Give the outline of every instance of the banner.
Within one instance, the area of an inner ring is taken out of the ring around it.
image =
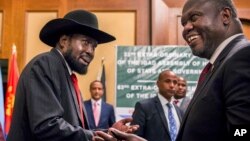
[[[12,53],[11,57],[9,61],[9,65],[8,78],[7,88],[5,102],[5,133],[8,134],[10,127],[11,123],[12,115],[14,104],[16,88],[19,76],[19,74],[17,64],[16,47],[14,44],[12,48]]]
[[[166,69],[170,69],[178,75],[184,77],[187,81],[187,90],[188,88],[187,96],[191,98],[193,94],[196,87],[197,81],[203,67],[206,65],[207,61],[203,59],[193,56],[189,47],[169,46],[117,46],[116,63],[116,100],[116,112],[118,120],[122,118],[130,117],[133,112],[136,101],[154,97],[157,95],[158,89],[156,85],[156,81],[159,73]]]

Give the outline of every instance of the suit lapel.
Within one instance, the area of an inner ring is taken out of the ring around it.
[[[99,126],[103,119],[101,118],[104,117],[106,107],[105,109],[105,105],[106,106],[102,100],[101,104],[100,115],[100,117],[98,125]]]
[[[160,113],[160,117],[165,128],[165,132],[166,130],[169,136],[170,134],[168,128],[168,126],[166,118],[165,113],[162,106],[158,97],[155,97],[154,99],[156,107],[156,110],[157,108],[159,115]]]
[[[85,123],[84,124],[86,129],[89,129],[90,126],[89,125],[88,114],[86,113],[88,113],[83,101],[82,97],[81,96],[81,100],[83,107],[82,111],[83,110],[84,121]],[[80,113],[78,113],[78,117],[80,118]],[[81,93],[81,95],[82,95],[82,94]],[[78,104],[78,103],[77,102],[77,104]],[[78,107],[79,107],[79,106],[78,105]]]
[[[89,117],[88,120],[88,124],[93,125],[91,126],[95,126],[94,117],[93,113],[91,100],[89,100],[84,103],[86,104],[85,107],[87,113],[85,114],[90,113],[86,116]]]
[[[180,109],[178,109],[178,107],[174,104],[173,104],[176,112],[179,119],[180,124],[182,120],[182,115],[184,114],[182,114]]]
[[[186,98],[185,96],[180,104],[180,107],[184,107],[186,102]]]
[[[62,56],[57,50],[57,49],[54,48],[50,51],[52,52],[59,58],[60,58],[61,63],[63,64],[66,71],[65,70],[65,75],[67,79],[67,81],[71,94],[71,95],[73,99],[73,104],[74,102],[76,112],[78,116],[79,121],[81,121],[80,118],[80,113],[78,104],[76,95],[72,80],[71,81],[70,75],[68,71],[68,69],[64,60]]]
[[[64,60],[62,56],[58,51],[58,50],[54,48],[50,50],[52,51],[50,52],[53,52],[59,59],[63,65],[66,71],[65,72],[65,77],[66,75],[68,85],[71,92],[72,97],[74,102],[76,112],[78,116],[78,117],[80,121],[80,113],[78,104],[76,95],[72,81],[70,77],[70,75],[68,71],[68,69]]]
[[[80,118],[81,120],[80,115],[80,111],[77,99],[75,90],[73,84],[69,75],[68,73],[67,81],[68,79],[68,84],[70,88],[72,98],[73,98],[74,103],[76,112],[78,116],[79,121],[81,121]]]

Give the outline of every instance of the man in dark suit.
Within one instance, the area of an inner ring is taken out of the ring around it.
[[[177,79],[177,78],[176,74],[169,70],[165,70],[159,74],[157,82],[157,86],[159,90],[159,94],[156,97],[144,100],[137,102],[135,106],[135,110],[132,116],[133,118],[132,124],[137,124],[141,127],[134,133],[148,140],[149,141],[174,141],[175,139],[175,135],[177,134],[181,120],[182,114],[181,110],[176,106],[171,103],[171,100],[176,91]],[[170,114],[168,113],[170,110],[167,105],[171,104],[174,108],[171,109],[173,113],[176,130],[175,131],[171,131],[170,124],[171,121],[169,117]]]
[[[84,141],[92,141],[93,133],[89,128],[86,113],[77,83],[77,79],[73,72],[81,74],[87,74],[87,69],[94,56],[94,51],[98,44],[109,42],[115,40],[113,36],[98,29],[98,22],[96,16],[88,11],[80,10],[74,10],[65,15],[63,18],[54,19],[50,21],[44,26],[40,32],[40,38],[42,42],[52,47],[51,51],[38,55],[29,62],[23,70],[18,82],[16,93],[13,115],[11,127],[7,139],[9,141]],[[123,129],[127,127],[122,125],[126,122],[122,121],[115,124],[117,128]]]
[[[181,21],[184,28],[183,31],[183,36],[190,47],[194,55],[199,57],[208,59],[210,64],[203,72],[201,76],[196,90],[183,118],[177,139],[177,141],[210,141],[239,140],[238,138],[234,139],[235,127],[250,125],[250,48],[249,43],[243,34],[241,22],[237,16],[236,10],[231,0],[188,0],[185,4],[182,13]]]
[[[190,98],[186,96],[187,90],[187,82],[184,77],[178,76],[177,88],[176,92],[174,96],[174,101],[173,99],[174,104],[175,104],[184,112],[185,112],[187,107],[188,107],[188,103],[189,104],[191,99]]]
[[[91,99],[84,102],[85,107],[88,115],[88,118],[90,129],[107,129],[112,126],[115,122],[115,115],[113,106],[103,101],[102,100],[103,92],[104,94],[103,86],[102,82],[98,80],[94,80],[96,81],[91,82],[89,89],[91,95]]]

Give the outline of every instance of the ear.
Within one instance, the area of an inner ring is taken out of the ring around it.
[[[59,45],[61,50],[63,50],[68,46],[66,45],[70,42],[68,42],[69,40],[69,36],[63,35],[61,37],[60,35],[59,41]]]
[[[228,7],[224,7],[226,8],[223,8],[222,12],[221,10],[222,21],[225,26],[229,25],[231,21],[232,16],[232,12],[230,8]]]
[[[158,79],[156,82],[156,84],[159,88],[159,86],[160,83]]]

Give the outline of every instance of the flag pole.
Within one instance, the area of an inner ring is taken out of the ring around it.
[[[103,96],[102,97],[103,101],[107,102],[106,101],[106,78],[105,74],[106,76],[105,72],[105,68],[104,63],[105,59],[103,56],[101,60],[101,65],[98,75],[97,80],[101,82],[103,85]]]
[[[97,77],[97,81],[98,79],[100,82],[102,74],[102,69],[104,65],[105,58],[103,57],[102,56],[101,62],[101,66],[98,73]]]

